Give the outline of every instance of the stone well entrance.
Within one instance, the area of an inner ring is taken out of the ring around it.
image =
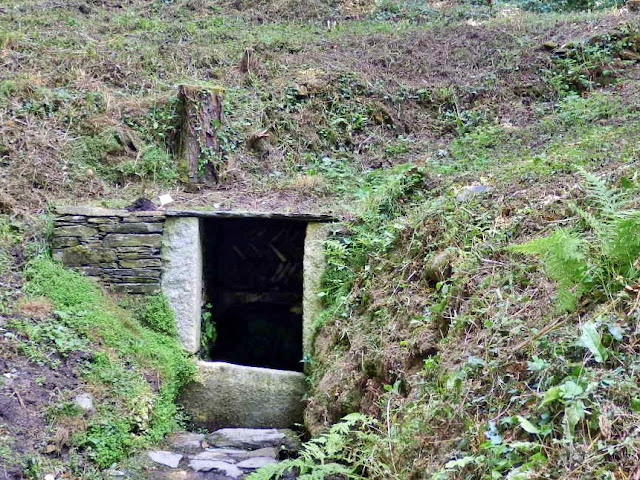
[[[53,233],[54,256],[65,263],[99,279],[113,288],[124,292],[146,294],[163,291],[175,312],[180,341],[187,352],[200,357],[198,378],[183,393],[181,401],[198,425],[210,428],[242,426],[285,428],[302,421],[305,386],[303,357],[310,354],[311,327],[319,306],[317,293],[324,263],[322,244],[332,217],[302,214],[170,210],[161,212],[132,212],[82,207],[59,207]]]

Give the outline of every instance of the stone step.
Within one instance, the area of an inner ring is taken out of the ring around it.
[[[225,428],[207,435],[193,432],[175,432],[168,440],[168,445],[166,449],[150,451],[145,455],[150,462],[149,480],[242,480],[252,472],[266,465],[278,463],[280,455],[284,453],[288,456],[299,449],[302,444],[294,432],[290,430],[239,428]],[[292,476],[282,478],[296,478]]]
[[[274,429],[246,428],[224,428],[207,435],[206,440],[211,446],[253,450],[268,447],[284,447],[290,450],[298,450],[300,447],[300,441],[293,431],[285,429],[278,430]]]

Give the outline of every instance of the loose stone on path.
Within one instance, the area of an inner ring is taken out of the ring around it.
[[[244,469],[258,469],[270,464],[278,463],[278,461],[273,458],[267,457],[253,457],[255,458],[250,458],[241,462],[237,464],[237,467]]]
[[[175,434],[169,440],[169,445],[173,448],[182,452],[186,453],[190,453],[200,451],[202,442],[205,436],[206,435],[202,434],[187,432],[183,433]]]
[[[168,451],[149,451],[148,454],[149,458],[153,461],[171,468],[177,468],[183,456],[182,454],[178,454]]]

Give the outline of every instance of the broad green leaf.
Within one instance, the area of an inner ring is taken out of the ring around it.
[[[601,337],[594,322],[589,321],[582,325],[582,333],[579,340],[579,344],[589,350],[593,355],[597,362],[602,363],[608,358],[608,352],[601,342]]]
[[[509,446],[515,450],[521,451],[525,452],[541,448],[541,444],[534,442],[530,442],[516,441],[509,444]]]
[[[550,388],[546,391],[542,402],[540,406],[541,408],[548,404],[558,400],[561,398],[561,389],[558,385]]]
[[[454,460],[450,461],[445,464],[445,469],[451,470],[466,467],[466,466],[479,463],[485,459],[484,455],[480,455],[478,456],[466,456],[459,459]]]
[[[585,417],[585,404],[581,401],[575,401],[567,405],[565,409],[565,414],[563,419],[564,435],[565,439],[572,441],[573,439],[576,425]]]
[[[615,340],[619,341],[623,340],[623,338],[624,330],[618,325],[613,324],[608,326],[609,333],[610,333]]]
[[[522,416],[518,415],[517,418],[521,427],[527,432],[531,434],[539,434],[540,430],[532,423],[528,420]]]
[[[575,382],[570,380],[565,382],[559,386],[559,392],[562,398],[566,400],[570,400],[584,393],[584,388]]]

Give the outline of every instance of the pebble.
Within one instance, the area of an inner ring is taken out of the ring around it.
[[[93,411],[94,407],[93,400],[93,396],[88,393],[81,393],[74,398],[73,401],[77,407],[86,412]]]
[[[463,201],[468,199],[479,194],[486,193],[491,190],[491,187],[484,185],[472,185],[463,187],[462,191],[456,196],[459,201]]]

